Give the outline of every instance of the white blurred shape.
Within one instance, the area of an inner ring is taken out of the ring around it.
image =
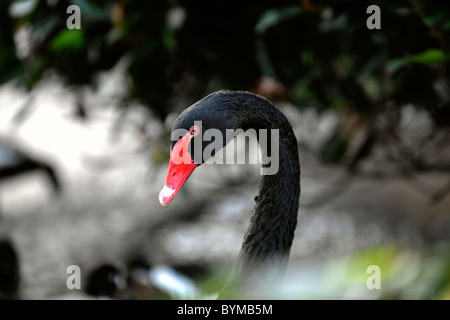
[[[192,280],[185,276],[177,272],[168,266],[161,265],[153,268],[149,271],[149,275],[150,281],[160,289],[166,292],[174,299],[193,299],[198,295],[197,290],[195,285]]]

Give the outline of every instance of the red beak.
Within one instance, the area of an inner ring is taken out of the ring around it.
[[[173,199],[183,185],[198,165],[192,159],[188,151],[189,143],[193,136],[189,133],[188,133],[178,141],[174,146],[173,150],[170,151],[170,160],[165,185],[159,194],[159,201],[162,206],[167,206]]]

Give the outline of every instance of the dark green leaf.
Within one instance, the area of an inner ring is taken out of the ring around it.
[[[444,62],[450,59],[450,54],[446,53],[442,50],[438,49],[430,49],[421,53],[411,56],[407,56],[399,59],[391,60],[388,64],[388,68],[392,73],[403,67],[412,63],[431,64],[435,64]]]
[[[62,31],[56,35],[53,39],[51,43],[51,49],[55,51],[70,49],[78,49],[83,47],[85,43],[84,34],[82,29],[68,29]]]
[[[299,14],[301,11],[299,7],[287,7],[289,8],[276,9],[272,9],[265,12],[261,17],[255,27],[255,31],[259,34],[263,34],[267,29],[280,23],[286,20]]]

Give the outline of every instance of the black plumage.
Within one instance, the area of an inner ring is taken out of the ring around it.
[[[187,130],[193,126],[195,121],[202,121],[202,131],[212,128],[222,131],[224,146],[235,137],[226,135],[226,129],[279,129],[279,165],[277,173],[263,175],[260,183],[259,194],[255,199],[256,203],[250,220],[250,224],[244,238],[240,252],[227,286],[236,283],[248,282],[257,275],[264,271],[274,267],[282,273],[286,268],[297,222],[300,192],[300,164],[296,137],[288,120],[271,102],[264,98],[248,92],[238,91],[218,91],[204,98],[182,112],[175,122],[172,132],[181,128]],[[196,144],[194,139],[201,139],[201,135],[196,135],[191,142],[191,156],[199,165],[207,160],[199,156],[204,153],[193,148]],[[212,142],[202,141],[202,151]],[[268,146],[266,150],[270,150],[270,130],[268,130]],[[262,147],[263,164],[267,155]],[[172,147],[177,142],[172,140]]]

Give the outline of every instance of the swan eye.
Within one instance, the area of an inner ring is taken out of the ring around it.
[[[189,131],[191,135],[195,136],[196,135],[199,133],[199,128],[196,126],[192,126]]]

